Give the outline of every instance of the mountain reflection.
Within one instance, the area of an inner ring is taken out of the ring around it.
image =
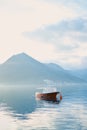
[[[10,89],[10,91],[2,91],[2,89],[1,88],[0,95],[0,129],[3,130],[46,130],[77,130],[75,129],[80,130],[80,129],[85,130],[87,129],[87,87],[85,86],[79,86],[79,88],[76,86],[71,87],[71,88],[67,86],[68,87],[63,86],[65,87],[62,90],[63,95],[63,99],[60,103],[56,103],[44,101],[36,101],[34,96],[35,92],[35,91],[25,88],[21,90],[22,89]],[[77,92],[78,90],[78,94]]]
[[[57,107],[55,106],[52,105],[54,104],[50,104],[46,102],[47,103],[43,102],[44,103],[38,102],[37,105],[37,107],[34,112],[26,114],[18,114],[13,111],[8,107],[4,104],[1,105],[0,114],[0,118],[1,116],[0,121],[1,129],[3,130],[7,129],[5,130],[18,130],[19,128],[22,129],[23,129],[23,128],[27,130],[28,129],[30,128],[31,129],[43,128],[44,129],[46,128],[47,129],[54,127],[54,122],[52,125],[52,123],[57,115],[58,114],[57,109]],[[42,108],[41,106],[42,104]]]
[[[84,106],[84,105],[77,104],[65,103],[62,104],[62,108],[61,109],[61,104],[57,104],[45,102],[37,102],[37,106],[35,110],[31,113],[24,114],[20,114],[16,113],[9,108],[3,105],[1,105],[0,110],[0,128],[3,130],[22,130],[40,129],[44,129],[48,130],[53,129],[58,130],[66,128],[65,129],[65,130],[68,129],[72,130],[76,128],[80,129],[80,127],[87,128],[87,112],[85,107]],[[66,120],[67,118],[67,122]]]

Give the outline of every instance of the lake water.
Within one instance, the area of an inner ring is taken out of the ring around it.
[[[35,89],[39,87],[40,86],[30,85],[0,85],[0,130],[87,130],[87,85],[63,85],[62,90],[63,99],[59,104],[46,102],[44,101],[37,101],[35,98],[35,93],[37,90]]]

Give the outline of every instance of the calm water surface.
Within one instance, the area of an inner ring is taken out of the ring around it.
[[[59,104],[46,102],[44,101],[39,101],[35,100],[35,93],[37,90],[35,89],[39,87],[38,86],[32,85],[9,85],[0,85],[0,130],[52,130],[87,130],[87,85],[71,85],[63,86],[62,89],[63,99]]]

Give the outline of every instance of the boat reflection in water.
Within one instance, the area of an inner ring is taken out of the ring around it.
[[[61,92],[57,91],[57,89],[55,88],[47,87],[49,88],[45,88],[44,87],[43,92],[36,92],[35,96],[37,100],[43,100],[47,101],[58,102],[62,100],[62,96]]]

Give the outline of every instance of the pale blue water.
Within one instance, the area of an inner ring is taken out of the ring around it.
[[[30,85],[0,85],[0,130],[87,130],[87,85],[71,85],[63,86],[62,88],[63,100],[58,104],[50,103],[43,101],[36,101],[34,96],[36,91],[37,91],[36,88],[40,86]]]

